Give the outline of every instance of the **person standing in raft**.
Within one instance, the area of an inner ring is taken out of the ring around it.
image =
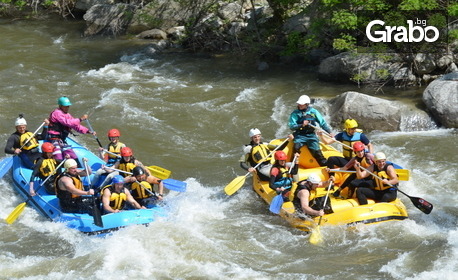
[[[44,185],[45,189],[48,194],[54,194],[56,193],[54,184],[54,180],[57,175],[55,173],[57,165],[58,165],[56,161],[53,157],[54,147],[50,142],[44,142],[41,146],[42,153],[41,157],[36,160],[34,169],[30,178],[29,188],[29,192],[32,197],[36,195],[34,187],[34,182],[37,176],[42,180],[47,180]],[[57,173],[60,171],[57,169]],[[48,176],[51,176],[48,180]]]
[[[41,154],[38,148],[39,146],[38,140],[42,140],[47,136],[49,122],[48,119],[45,119],[43,129],[41,134],[32,135],[34,133],[27,131],[27,123],[22,114],[21,113],[17,119],[16,118],[15,125],[16,131],[10,135],[8,139],[4,150],[6,154],[10,154],[17,155],[21,158],[23,166],[27,168],[32,169],[34,168],[34,163],[41,155]]]
[[[334,138],[330,138],[322,133],[321,131],[317,133],[320,137],[321,141],[328,145],[338,141],[344,144],[342,147],[343,151],[343,157],[334,156],[328,158],[327,163],[327,167],[331,169],[338,167],[342,167],[346,165],[352,158],[356,156],[356,152],[352,149],[355,142],[361,142],[365,145],[365,149],[370,153],[373,153],[373,146],[365,134],[358,130],[358,123],[353,119],[347,119],[344,124],[344,131],[337,133]]]
[[[121,158],[121,149],[127,146],[119,141],[120,133],[118,129],[110,129],[108,132],[108,139],[110,141],[105,150],[102,146],[99,149],[99,157],[106,161],[106,165],[103,165],[95,174],[93,179],[92,186],[93,187],[97,186],[102,187],[108,184],[115,176],[120,174],[116,171],[111,170],[105,168],[105,166],[110,167],[116,164]],[[104,180],[101,184],[97,185],[100,177],[100,176],[104,174],[108,174]]]
[[[323,182],[318,174],[313,173],[308,176],[307,179],[299,182],[296,190],[294,194],[293,203],[297,212],[301,214],[305,214],[311,216],[322,216],[326,213],[331,213],[332,211],[328,205],[323,206],[324,200],[321,199],[325,197],[315,197],[317,187],[318,188],[323,188],[328,187],[332,180],[330,178],[327,182]]]
[[[291,171],[287,166],[286,161],[288,156],[282,151],[276,151],[274,156],[275,162],[271,169],[270,174],[269,187],[277,192],[277,194],[282,194],[283,200],[285,202],[289,201],[289,195],[293,182],[293,178],[290,176],[296,175],[298,171],[299,165],[298,155]]]
[[[261,180],[267,181],[269,179],[272,166],[271,162],[272,156],[267,156],[278,146],[274,145],[271,145],[262,141],[261,131],[256,128],[252,128],[249,132],[249,136],[251,140],[249,144],[244,146],[243,150],[244,154],[240,160],[240,166],[244,169],[252,173],[256,172]],[[286,142],[280,147],[278,147],[278,150],[282,150],[289,144]],[[294,136],[292,134],[288,135],[289,140],[294,140]],[[254,167],[259,164],[259,166],[255,169]]]
[[[104,187],[101,192],[102,194],[102,202],[103,208],[105,213],[115,213],[119,212],[124,209],[127,201],[131,205],[136,209],[146,209],[146,207],[140,205],[133,197],[127,188],[124,187],[124,178],[120,175],[116,175],[112,180],[111,184]]]
[[[69,213],[92,213],[94,205],[94,189],[85,190],[80,176],[89,176],[92,172],[89,165],[87,170],[77,168],[77,162],[73,159],[67,159],[64,164],[65,171],[56,177],[56,192],[62,212]],[[83,157],[83,161],[87,161],[87,159]],[[91,196],[89,197],[82,197],[84,196]]]
[[[372,176],[371,180],[358,181],[360,183],[354,186],[357,187],[356,194],[360,205],[368,204],[367,199],[370,198],[380,202],[389,202],[394,201],[397,197],[397,188],[399,181],[395,169],[391,163],[387,163],[385,154],[382,152],[377,152],[375,155],[375,163],[367,168],[368,171],[361,169],[360,164],[357,160],[354,166],[356,170],[357,177],[360,179]],[[382,180],[370,174],[369,171],[381,178]]]
[[[63,96],[58,99],[58,108],[52,111],[49,118],[50,123],[48,133],[48,139],[52,142],[55,147],[54,156],[57,161],[62,161],[67,153],[72,159],[77,159],[77,156],[70,146],[66,144],[66,139],[73,129],[74,130],[83,134],[91,134],[96,135],[96,131],[91,131],[87,128],[81,125],[81,121],[85,120],[89,117],[85,114],[80,118],[74,118],[69,112],[70,107],[72,104],[67,96]]]
[[[339,169],[344,170],[355,170],[354,166],[356,162],[359,162],[362,167],[367,168],[375,162],[373,153],[366,152],[365,145],[361,142],[355,142],[353,145],[353,150],[356,155],[343,167]],[[334,197],[339,197],[341,191],[347,187],[351,182],[357,178],[357,173],[352,173],[340,186],[333,194]],[[354,190],[354,186],[350,184],[350,189],[348,193],[348,197],[352,197]]]
[[[294,152],[299,153],[302,146],[306,145],[310,151],[311,154],[316,160],[320,166],[326,166],[326,159],[323,155],[319,145],[319,140],[315,132],[315,129],[308,124],[316,126],[317,122],[321,128],[330,134],[331,130],[319,111],[310,106],[310,98],[306,95],[302,95],[297,101],[297,109],[291,113],[288,124],[289,128],[294,131]]]

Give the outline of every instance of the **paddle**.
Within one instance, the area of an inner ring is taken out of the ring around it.
[[[92,211],[94,222],[95,225],[99,227],[103,227],[103,222],[100,210],[97,204],[96,203],[96,199],[94,195],[92,197],[93,204]],[[89,186],[91,186],[91,183],[90,176],[88,173],[89,168],[86,160],[82,160],[84,161],[85,169],[87,174],[86,174],[88,181]]]
[[[39,130],[44,126],[45,122],[43,122],[33,133],[25,142],[19,149],[22,149],[34,136],[35,138],[35,136],[38,131]]]
[[[161,180],[166,188],[173,191],[181,192],[185,192],[187,187],[187,183],[182,181],[177,180],[168,178],[169,179],[165,179]],[[122,170],[110,167],[106,167],[107,169],[111,169],[119,172],[131,175],[133,173]]]
[[[321,215],[317,226],[313,229],[309,240],[311,244],[316,245],[324,241],[323,240],[320,230],[320,227],[322,220],[323,215],[322,217]],[[333,184],[333,181],[330,181],[327,191],[327,192],[323,206],[323,210],[325,208],[329,194]]]
[[[5,219],[8,224],[12,224],[24,210],[27,202],[33,197],[29,195],[28,194],[28,199],[24,202],[20,204],[11,212],[9,216]],[[67,159],[64,159],[55,169],[40,185],[35,191],[37,192],[55,173],[62,165],[65,161]]]
[[[311,124],[308,124],[313,128],[319,130],[324,133],[324,134],[330,138],[331,138],[336,142],[352,150],[354,149],[348,145],[345,144],[337,140],[324,130],[319,127],[315,126]]]
[[[93,135],[96,140],[98,143],[99,147],[103,148],[103,147],[100,141],[97,136],[98,135]],[[86,121],[91,132],[95,132],[94,131],[88,119],[85,119],[85,121]]]
[[[8,157],[4,159],[0,162],[0,179],[9,171],[13,164],[13,157]]]
[[[406,169],[395,169],[396,172],[398,176],[399,180],[406,181],[408,181],[410,176],[410,171]],[[329,172],[333,172],[348,173],[356,173],[356,171],[354,170],[348,170],[334,169],[330,169]]]
[[[233,194],[243,186],[245,182],[247,176],[251,174],[251,172],[249,172],[243,176],[239,176],[232,180],[224,189],[225,193],[229,196]],[[260,160],[260,162],[253,168],[255,169],[260,165],[262,164],[265,159],[269,157],[280,147],[290,139],[287,138],[283,143],[279,145],[267,155],[267,156]]]
[[[415,197],[410,196],[405,193],[398,188],[393,185],[389,184],[388,183],[389,186],[394,187],[400,192],[409,198],[416,208],[417,208],[423,212],[423,213],[428,214],[432,211],[433,207],[433,205],[427,201],[421,198]],[[372,172],[361,166],[360,167],[360,168],[366,171],[370,174],[376,178],[380,180],[384,180],[383,179]]]
[[[284,201],[282,193],[280,193],[272,199],[271,204],[269,208],[270,211],[275,214],[279,214]],[[295,164],[297,158],[297,154],[296,154],[293,159],[292,163],[288,172],[289,176],[291,174],[291,170],[292,170]],[[284,189],[288,189],[292,187],[290,186],[286,188]]]

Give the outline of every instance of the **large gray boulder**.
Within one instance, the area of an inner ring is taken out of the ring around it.
[[[423,93],[423,100],[429,111],[437,122],[441,125],[447,128],[458,128],[458,72],[456,72],[447,74],[442,77],[437,79],[430,83]]]
[[[124,4],[117,4],[113,5],[105,4],[98,4],[93,6],[85,13],[83,17],[86,22],[87,27],[84,33],[85,36],[104,35],[115,35],[124,34],[127,27],[132,18],[132,16],[136,8],[134,5]]]
[[[428,130],[437,126],[428,114],[412,105],[409,105],[401,102],[384,99],[356,92],[349,91],[339,95],[330,101],[329,113],[331,118],[331,125],[335,128],[340,128],[345,120],[349,118],[355,119],[363,130],[368,131],[376,130],[381,131],[407,131]]]

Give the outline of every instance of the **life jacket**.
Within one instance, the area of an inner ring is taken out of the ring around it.
[[[298,198],[298,194],[300,190],[307,189],[309,192],[309,205],[312,209],[316,210],[320,210],[323,209],[326,214],[334,213],[331,206],[330,199],[328,199],[325,206],[323,206],[325,199],[326,201],[326,196],[321,196],[317,197],[316,194],[317,194],[316,190],[312,190],[312,187],[307,183],[304,185],[298,183],[293,199],[293,204],[297,212],[303,213],[303,212],[300,199]]]
[[[368,157],[368,153],[365,152],[364,156],[363,157],[363,158],[356,157],[356,160],[360,163],[362,167],[367,168],[373,164],[373,163],[369,156]]]
[[[153,196],[152,195],[151,193],[154,193],[153,187],[147,181],[143,181],[139,183],[138,181],[131,183],[131,192],[134,199],[139,200],[146,198]],[[151,192],[149,192],[145,189],[147,189]]]
[[[250,152],[250,154],[253,161],[253,162],[257,164],[262,161],[263,162],[270,163],[270,162],[272,158],[271,154],[268,158],[269,153],[270,155],[270,150],[266,144],[262,143],[258,144],[252,144],[251,154]]]
[[[120,157],[120,151],[122,147],[126,147],[125,146],[123,143],[119,142],[116,145],[116,146],[111,143],[109,143],[107,149],[110,153],[107,153],[108,158],[107,163],[108,166],[112,166]],[[117,155],[112,155],[115,154]]]
[[[105,189],[109,189],[111,193],[110,199],[110,203],[109,204],[111,208],[117,210],[123,210],[127,199],[127,197],[125,193],[125,188],[123,187],[119,193],[115,191],[115,187],[111,185],[107,185],[102,188],[101,192],[103,195],[103,193]]]
[[[74,176],[66,172],[63,172],[56,177],[55,181],[57,196],[60,200],[60,202],[64,204],[67,202],[69,202],[74,199],[80,197],[80,195],[76,195],[69,192],[70,191],[60,189],[58,185],[59,179],[65,176],[71,178],[75,187],[76,188],[80,190],[84,190],[84,188],[81,179],[79,175],[74,175]]]
[[[130,161],[126,162],[123,157],[122,159],[121,157],[120,163],[118,167],[119,169],[123,171],[132,173],[132,170],[136,167],[135,162],[135,158],[132,156],[131,155]],[[123,177],[127,177],[129,174],[121,172],[120,172]]]
[[[383,179],[388,179],[390,178],[387,173],[388,166],[391,165],[392,167],[392,164],[390,163],[386,163],[382,170],[379,170],[377,165],[374,164],[374,171],[373,173],[377,175],[379,177]],[[383,184],[382,181],[374,176],[373,175],[373,179],[375,180],[375,190],[383,191],[384,190],[394,187],[395,187],[399,184],[393,185],[391,185]]]
[[[310,203],[315,197],[316,195],[316,191],[313,191],[311,185],[310,187],[308,183],[303,184],[299,184],[298,182],[297,187],[294,193],[293,200],[293,205],[294,205],[296,209],[301,209],[302,212],[302,208],[300,200],[298,197],[299,190],[300,191],[305,189],[309,191],[309,206],[311,206]]]
[[[301,124],[306,120],[307,120],[314,126],[316,126],[316,118],[315,114],[309,111],[303,110],[301,110],[302,116],[297,120],[297,124]],[[313,127],[309,126],[305,126],[307,127],[302,127],[298,129],[294,132],[294,135],[302,135],[311,134],[315,132]]]
[[[33,149],[39,146],[39,144],[37,140],[34,136],[32,132],[25,132],[19,136],[19,144],[21,148],[22,146],[22,150],[28,151]],[[27,141],[28,139],[28,143]]]
[[[54,158],[43,158],[41,165],[39,168],[40,173],[40,177],[43,179],[49,176],[55,171],[56,167],[56,162]]]
[[[361,132],[355,132],[352,136],[348,135],[346,131],[345,130],[342,134],[342,141],[340,141],[344,144],[343,147],[343,155],[346,159],[350,159],[356,155],[353,150],[353,149],[349,148],[349,147],[353,147],[353,143],[360,141],[361,141]]]
[[[291,187],[293,182],[292,178],[289,177],[288,168],[279,165],[275,165],[271,168],[275,168],[279,169],[279,174],[276,176],[274,184],[274,188],[289,187]]]

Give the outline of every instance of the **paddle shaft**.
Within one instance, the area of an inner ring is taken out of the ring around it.
[[[329,196],[330,190],[332,185],[332,181],[331,181],[328,187],[327,192],[323,206],[323,211],[325,207]],[[318,226],[320,226],[322,219],[323,215],[322,217],[321,215],[319,221]]]
[[[94,131],[88,119],[84,120],[86,121],[91,132],[95,132]],[[100,141],[96,135],[94,135],[94,137],[98,143],[99,147],[103,148],[103,147]]]
[[[315,129],[319,130],[325,134],[327,136],[332,139],[336,142],[352,150],[353,149],[352,147],[341,142],[337,140],[328,133],[322,129],[318,127],[311,124],[308,124]]]
[[[38,131],[39,130],[44,126],[45,122],[44,122],[34,131],[36,132],[33,132],[32,136],[28,138],[25,142],[19,149],[22,149],[34,136],[35,138],[35,136]]]

